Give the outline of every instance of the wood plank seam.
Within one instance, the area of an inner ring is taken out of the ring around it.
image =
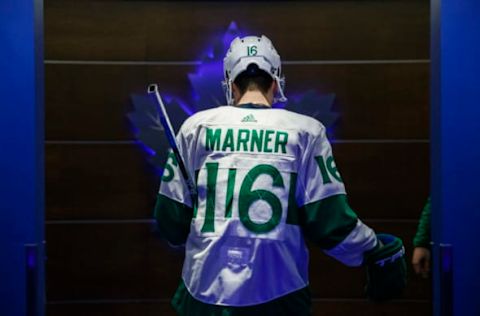
[[[44,60],[44,64],[63,65],[117,65],[140,66],[190,66],[201,65],[202,61],[149,61],[133,60],[129,61],[127,60],[123,61],[103,60]],[[282,65],[341,65],[364,64],[430,64],[430,59],[393,59],[391,60],[286,60],[282,62]]]

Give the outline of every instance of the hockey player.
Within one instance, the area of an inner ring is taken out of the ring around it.
[[[188,170],[195,180],[198,194],[193,201],[177,167],[177,162],[173,155],[169,157],[161,183],[155,213],[160,233],[172,244],[185,244],[185,258],[180,285],[171,303],[179,315],[310,315],[310,300],[308,272],[308,250],[305,243],[305,237],[332,257],[349,266],[366,265],[368,274],[367,295],[374,300],[387,299],[399,294],[405,283],[405,266],[403,245],[399,239],[390,235],[378,235],[361,221],[348,205],[344,185],[334,160],[331,147],[325,133],[325,127],[315,119],[271,106],[277,100],[286,101],[280,58],[268,37],[250,36],[233,40],[224,60],[225,88],[228,105],[196,113],[185,121],[177,136],[179,150]]]

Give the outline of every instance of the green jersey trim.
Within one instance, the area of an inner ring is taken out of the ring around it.
[[[317,244],[320,248],[328,250],[333,248],[344,240],[352,231],[356,227],[358,218],[354,211],[348,205],[346,194],[339,194],[314,202],[304,205],[299,209],[299,213],[301,224],[308,239]]]
[[[193,215],[193,209],[184,204],[169,198],[162,194],[158,194],[154,212],[154,217],[156,220],[160,235],[172,244],[177,245],[184,244],[186,241],[190,230],[190,226]]]

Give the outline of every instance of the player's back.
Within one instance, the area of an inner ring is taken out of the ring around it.
[[[191,173],[195,176],[198,193],[190,232],[187,242],[183,278],[190,293],[197,299],[206,303],[238,306],[258,304],[281,296],[304,287],[308,284],[307,266],[308,256],[299,224],[297,205],[301,203],[303,184],[297,183],[299,174],[306,173],[304,160],[311,145],[324,128],[319,122],[311,118],[281,109],[259,108],[252,105],[244,107],[224,106],[198,113],[187,120],[182,127],[179,136],[181,149]]]

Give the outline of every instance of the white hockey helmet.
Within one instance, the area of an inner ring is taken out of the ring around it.
[[[266,36],[262,35],[261,37],[253,36],[248,36],[241,38],[237,37],[232,41],[224,59],[224,75],[225,79],[222,83],[224,88],[228,105],[232,105],[234,101],[233,99],[232,84],[238,75],[247,70],[248,65],[255,64],[260,69],[271,75],[272,79],[276,81],[278,88],[278,97],[275,98],[274,102],[285,102],[287,99],[284,94],[283,90],[285,85],[285,80],[281,73],[281,62],[280,57],[270,40]]]

